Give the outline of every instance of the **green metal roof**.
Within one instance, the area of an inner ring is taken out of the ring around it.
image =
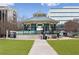
[[[35,21],[40,22],[49,22],[54,23],[58,23],[60,21],[57,21],[48,17],[44,16],[37,16],[29,18],[22,22],[24,23],[28,22],[26,23],[31,22],[37,22]]]
[[[46,21],[53,20],[53,19],[46,17],[32,17],[26,20],[27,21]],[[54,21],[55,21],[55,20],[54,19]]]
[[[25,21],[23,22],[28,22],[41,21],[45,21],[56,22],[56,23],[59,22],[55,20],[48,17],[47,18],[45,13],[37,12],[38,13],[34,13],[33,16],[34,17],[29,18]]]

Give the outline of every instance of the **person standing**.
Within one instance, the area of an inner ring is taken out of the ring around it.
[[[59,38],[59,33],[57,33],[57,37]]]

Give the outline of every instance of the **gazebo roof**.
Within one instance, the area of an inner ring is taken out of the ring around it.
[[[46,17],[32,17],[27,20],[25,21],[42,21],[49,20],[47,21],[52,20],[53,20],[53,19]]]
[[[24,21],[24,23],[27,22],[37,22],[35,21],[39,22],[43,22],[41,21],[46,22],[51,22],[55,23],[53,22],[57,23],[59,22],[55,20],[48,17],[47,18],[45,13],[35,13],[34,15],[33,13],[33,17],[29,18],[28,19]]]
[[[60,21],[57,21],[48,17],[30,17],[32,18],[28,18],[28,19],[24,21],[24,23],[29,22],[49,22],[54,23],[58,23]]]

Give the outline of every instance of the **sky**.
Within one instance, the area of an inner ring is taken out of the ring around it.
[[[26,20],[24,19],[28,18],[32,17],[33,13],[40,11],[46,13],[47,14],[50,8],[62,8],[66,6],[79,6],[79,3],[12,3],[10,4],[0,4],[1,5],[6,5],[10,7],[15,9],[17,13],[18,18],[16,19],[21,20]]]

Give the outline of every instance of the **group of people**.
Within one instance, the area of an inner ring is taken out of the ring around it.
[[[45,40],[49,38],[49,36],[47,34],[43,33],[41,33],[41,39],[45,39]],[[60,33],[57,33],[55,37],[55,38],[59,38],[60,37]],[[55,34],[50,34],[53,36]],[[53,37],[52,36],[52,38],[53,38]]]

